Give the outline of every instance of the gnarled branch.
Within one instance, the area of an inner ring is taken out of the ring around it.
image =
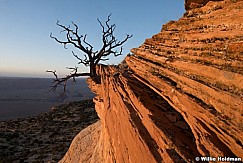
[[[76,82],[76,77],[86,76],[90,76],[90,73],[77,73],[77,69],[79,68],[75,67],[73,68],[67,67],[67,68],[72,70],[70,74],[65,76],[66,77],[59,78],[57,74],[56,75],[56,70],[52,71],[54,70],[48,70],[45,72],[49,73],[53,73],[53,74],[55,77],[52,82],[54,85],[51,86],[51,91],[55,91],[59,85],[62,85],[63,87],[63,92],[61,93],[65,93],[66,92],[66,88],[67,82],[69,79],[73,79],[74,82]]]

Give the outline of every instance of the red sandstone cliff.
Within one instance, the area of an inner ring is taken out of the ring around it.
[[[200,8],[191,7],[179,21],[171,21],[163,26],[161,32],[148,39],[139,47],[131,50],[133,54],[129,56],[118,66],[97,66],[97,71],[101,78],[100,85],[89,79],[90,87],[97,95],[94,100],[97,112],[100,118],[100,129],[93,133],[96,141],[90,144],[93,148],[89,159],[83,155],[87,146],[84,142],[76,141],[85,134],[82,132],[77,136],[62,162],[72,162],[76,160],[83,162],[174,162],[182,161],[193,162],[196,156],[207,156],[216,157],[220,156],[237,157],[243,158],[243,60],[243,0],[227,0],[218,2],[208,1],[202,1]],[[200,1],[186,1],[186,6],[191,6],[192,2]]]
[[[209,1],[224,1],[222,0],[185,0],[185,9],[188,10],[202,7],[206,5]]]

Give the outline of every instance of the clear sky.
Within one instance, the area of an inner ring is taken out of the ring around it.
[[[109,14],[112,13],[111,19],[111,23],[115,23],[117,27],[115,33],[118,39],[122,40],[126,34],[133,34],[133,37],[124,44],[124,55],[116,58],[112,57],[106,64],[117,64],[122,61],[131,48],[137,47],[143,43],[146,38],[150,38],[161,30],[162,25],[170,20],[177,20],[184,14],[184,0],[159,0],[147,1],[143,0],[138,1],[128,0],[75,0],[0,0],[0,76],[14,76],[37,77],[53,77],[52,74],[47,74],[45,70],[57,70],[58,74],[63,75],[69,73],[65,67],[70,67],[79,66],[79,72],[89,71],[85,67],[77,64],[78,61],[73,57],[71,52],[73,49],[68,45],[68,49],[64,49],[62,45],[56,42],[49,37],[50,33],[61,39],[64,33],[60,33],[60,29],[55,24],[58,19],[61,23],[68,26],[73,21],[79,25],[79,34],[88,34],[87,39],[98,51],[101,45],[101,29],[97,21],[97,18],[104,22]],[[76,53],[81,56],[81,53]]]

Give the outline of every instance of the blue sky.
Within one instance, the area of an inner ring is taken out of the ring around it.
[[[117,64],[122,61],[131,48],[137,47],[143,43],[146,38],[150,38],[161,30],[162,25],[170,20],[177,20],[184,14],[184,0],[178,0],[131,1],[127,0],[120,1],[116,0],[64,0],[0,0],[0,76],[14,76],[37,77],[53,77],[45,72],[47,70],[57,70],[58,74],[63,75],[70,73],[65,67],[70,67],[79,66],[79,72],[89,71],[86,67],[77,64],[78,61],[71,55],[72,48],[68,46],[68,49],[64,49],[63,46],[53,40],[49,36],[51,32],[57,37],[61,39],[63,35],[55,24],[58,19],[61,23],[68,26],[73,21],[79,25],[79,34],[88,34],[87,39],[97,50],[101,45],[101,29],[97,21],[97,18],[104,22],[109,14],[112,13],[111,19],[111,23],[115,23],[117,27],[115,33],[118,39],[122,40],[126,34],[133,34],[133,37],[124,44],[124,55],[119,57],[111,57],[110,61],[106,62],[108,64]],[[83,53],[76,53],[81,56]]]

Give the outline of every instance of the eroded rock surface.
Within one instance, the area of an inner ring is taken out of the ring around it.
[[[89,79],[90,88],[98,95],[94,98],[96,111],[101,120],[100,135],[94,151],[97,162],[193,162],[197,156],[226,157],[243,157],[243,59],[243,1],[226,0],[217,2],[210,1],[206,3],[199,8],[191,9],[179,21],[171,21],[163,26],[161,32],[148,39],[139,47],[131,50],[133,54],[129,55],[119,66],[98,66],[97,71],[100,76],[100,84]],[[86,162],[93,162],[92,158]]]
[[[82,162],[99,162],[99,158],[96,157],[96,152],[93,152],[97,150],[96,148],[100,148],[97,145],[100,135],[100,121],[97,121],[97,122],[89,126],[83,130],[76,136],[72,142],[71,147],[70,145],[70,150],[66,153],[64,157],[60,162],[60,163],[71,162],[75,163]]]
[[[206,5],[209,1],[223,1],[221,0],[185,0],[185,9],[188,10],[202,7]]]

